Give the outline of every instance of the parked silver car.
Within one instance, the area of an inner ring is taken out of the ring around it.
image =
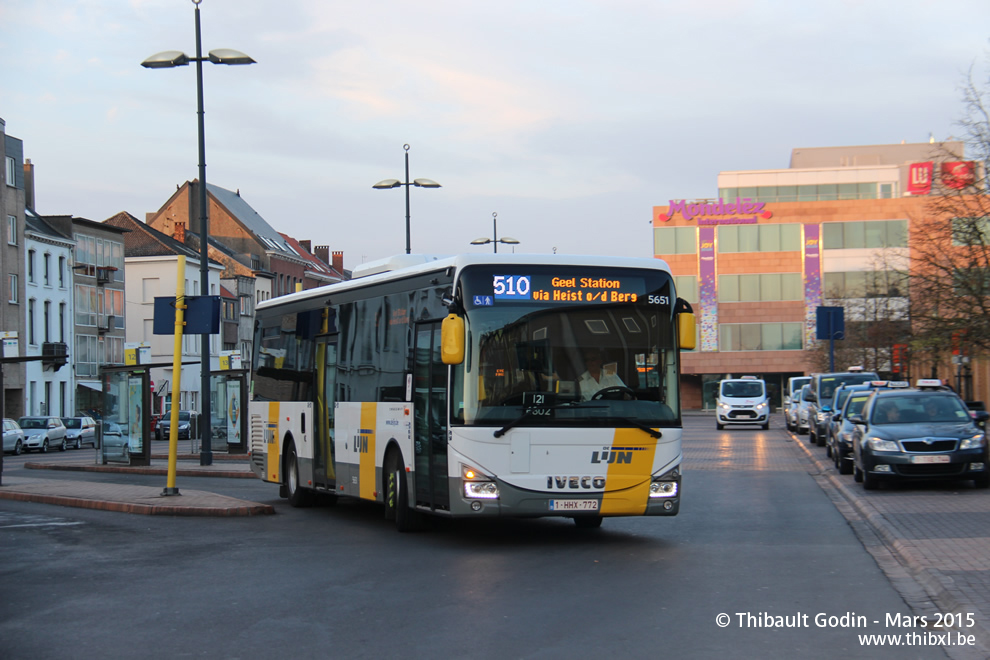
[[[12,453],[15,455],[20,455],[24,447],[25,435],[23,431],[16,421],[12,419],[3,418],[3,451],[6,453]]]
[[[19,419],[18,423],[25,433],[25,450],[35,450],[45,453],[51,448],[58,448],[61,452],[66,450],[66,428],[60,417],[50,416],[26,416]]]
[[[88,445],[96,447],[96,435],[97,427],[96,422],[92,417],[86,416],[81,416],[77,417],[62,417],[62,421],[66,428],[66,439],[68,446],[79,450],[83,445]]]

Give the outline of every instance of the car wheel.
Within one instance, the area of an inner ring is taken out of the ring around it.
[[[47,439],[45,439],[42,446],[40,450],[41,453],[46,453],[48,452],[49,444]]]
[[[718,422],[717,421],[716,426],[717,430],[722,430],[724,429],[724,425]]]
[[[60,452],[65,452],[67,447],[67,444],[64,438],[63,438],[60,443],[58,448]]]
[[[826,442],[824,437],[820,435],[816,435],[815,442],[818,447],[822,447],[826,446]]]
[[[990,488],[990,472],[985,472],[973,479],[974,487],[982,489]]]
[[[853,469],[852,462],[840,456],[839,456],[837,465],[839,473],[843,475],[847,475],[852,473]]]
[[[75,440],[73,449],[77,450],[81,449],[81,439],[77,437]]]
[[[834,461],[832,447],[830,443],[825,443],[826,449],[826,457],[829,458],[833,458],[833,463]]]
[[[879,480],[869,472],[863,471],[863,479],[862,483],[865,490],[876,490],[879,484]]]
[[[859,466],[854,464],[853,469],[853,475],[855,483],[861,483],[863,480],[863,471],[859,467]]]
[[[762,430],[769,430],[770,424],[768,420],[767,422],[762,425]]]
[[[14,450],[13,451],[14,455],[20,455],[22,452],[22,442],[18,439],[15,444]]]

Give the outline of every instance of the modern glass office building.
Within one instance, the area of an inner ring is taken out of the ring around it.
[[[682,360],[685,408],[712,408],[716,381],[729,376],[756,375],[766,379],[776,407],[780,405],[780,390],[788,377],[815,371],[810,353],[816,341],[816,308],[841,300],[846,309],[846,324],[869,323],[856,310],[868,309],[882,279],[886,309],[903,309],[906,317],[912,228],[924,222],[931,195],[940,195],[974,172],[978,165],[964,160],[962,142],[794,149],[788,169],[720,172],[717,197],[701,200],[670,200],[667,205],[653,207],[654,255],[670,263],[681,296],[693,304],[698,321],[698,348]],[[836,370],[852,366],[836,364]]]

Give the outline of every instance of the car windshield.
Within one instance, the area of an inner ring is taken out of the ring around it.
[[[67,428],[72,429],[77,429],[81,427],[81,420],[77,418],[63,418],[63,423]]]
[[[46,427],[46,423],[43,419],[27,418],[22,418],[20,421],[20,426],[24,429],[40,429]]]
[[[865,403],[870,396],[866,395],[864,396],[855,396],[850,398],[845,409],[845,416],[847,417],[851,415],[859,414],[861,413]]]
[[[871,423],[878,424],[957,423],[972,421],[969,412],[957,397],[949,395],[916,396],[887,397],[878,401],[872,412]]]
[[[734,397],[738,398],[751,397],[763,397],[764,385],[761,381],[754,381],[752,382],[723,382],[721,392],[723,397]]]
[[[837,387],[844,384],[846,385],[861,384],[877,378],[877,374],[870,372],[862,372],[858,373],[848,373],[831,376],[823,377],[819,383],[820,392],[819,401],[827,401],[832,398]]]

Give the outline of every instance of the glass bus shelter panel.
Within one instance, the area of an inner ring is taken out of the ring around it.
[[[229,453],[247,453],[246,434],[246,423],[243,413],[247,404],[247,370],[226,370],[211,373],[211,389],[213,397],[211,428],[211,449],[215,451],[225,451]]]
[[[102,438],[101,449],[104,463],[121,463],[135,465],[150,465],[150,417],[149,412],[150,398],[148,374],[145,370],[137,372],[125,370],[115,370],[103,372],[103,417],[101,421]]]

